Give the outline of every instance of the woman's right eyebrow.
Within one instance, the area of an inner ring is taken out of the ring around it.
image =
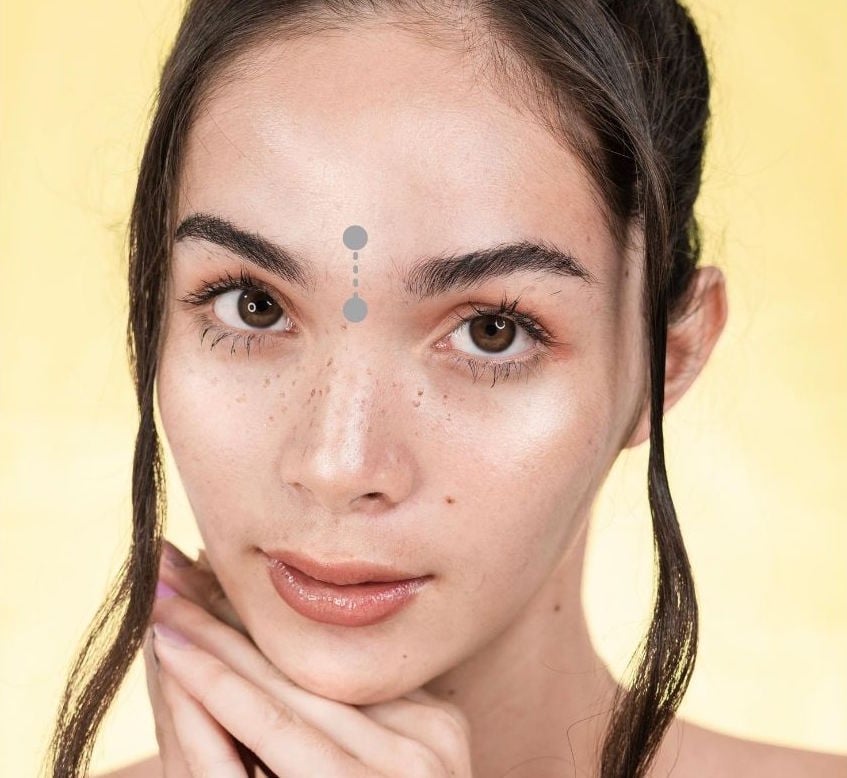
[[[419,302],[450,293],[480,286],[490,280],[515,274],[540,273],[554,276],[575,278],[591,285],[598,284],[597,278],[571,253],[549,242],[524,240],[504,243],[467,252],[421,257],[413,263],[403,279],[403,286],[408,299]],[[312,294],[316,288],[316,276],[308,262],[301,255],[282,246],[255,232],[248,231],[219,216],[206,213],[193,213],[180,222],[173,242],[194,238],[210,242]]]

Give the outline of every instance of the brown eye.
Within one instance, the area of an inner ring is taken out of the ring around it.
[[[260,289],[242,288],[228,291],[219,295],[215,299],[213,307],[214,312],[221,321],[228,326],[236,329],[284,329],[288,324],[288,318],[278,303],[265,292]]]
[[[239,315],[245,323],[252,327],[267,327],[273,325],[282,315],[281,309],[272,298],[260,290],[243,290],[239,296],[237,305]]]
[[[502,316],[484,315],[469,320],[469,333],[472,343],[488,353],[498,353],[509,347],[515,339],[516,329],[515,322]]]
[[[477,309],[477,315],[463,318],[461,323],[450,335],[453,347],[472,357],[521,356],[532,352],[534,343],[543,339],[532,330],[534,326],[527,318],[526,323],[516,320],[510,316],[495,312],[481,311]],[[487,360],[476,360],[483,362]]]

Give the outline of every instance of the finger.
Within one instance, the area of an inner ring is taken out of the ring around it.
[[[159,578],[184,596],[205,608],[219,619],[245,635],[247,631],[226,595],[201,548],[195,563],[169,541],[165,540],[159,571]]]
[[[464,716],[452,706],[427,693],[419,694],[412,692],[402,698],[382,703],[360,706],[360,710],[379,724],[401,735],[419,742],[437,756],[447,775],[472,776],[470,740],[470,729]]]
[[[354,706],[314,694],[296,685],[263,655],[251,640],[218,621],[201,607],[182,597],[176,596],[156,601],[153,619],[181,631],[190,641],[221,662],[271,699],[283,704],[307,724],[316,729],[362,763],[385,775],[404,774],[405,765],[430,758],[422,754],[422,743],[415,737],[384,726]]]
[[[183,708],[186,715],[192,713],[199,728],[199,707],[207,712],[205,721],[214,720],[217,726],[242,742],[274,772],[287,778],[311,778],[316,775],[338,778],[376,778],[377,774],[348,753],[318,729],[310,725],[280,700],[273,698],[212,655],[198,646],[190,644],[180,646],[164,637],[159,623],[154,628],[156,650],[162,666],[194,700],[193,708]],[[177,724],[177,729],[183,749],[187,747]],[[230,778],[230,774],[221,772],[222,778]]]
[[[162,667],[159,676],[163,695],[171,712],[176,734],[188,769],[188,774],[194,778],[247,778],[248,774],[236,747],[228,732],[211,716],[200,703],[184,690],[175,678]],[[166,764],[165,777],[171,778]]]
[[[155,733],[159,749],[160,756],[167,778],[192,778],[187,766],[178,740],[169,708],[163,696],[159,678],[159,669],[153,652],[152,637],[152,630],[148,629],[142,651],[144,657],[147,687],[153,713],[155,726]]]
[[[192,778],[178,739],[169,707],[164,699],[159,678],[160,665],[154,650],[152,628],[149,627],[143,648],[147,679],[148,692],[153,709],[157,740],[162,763],[165,768],[166,778]],[[240,743],[236,743],[236,747],[249,777],[254,778],[257,761],[252,753]],[[169,597],[157,587],[157,596]]]
[[[441,709],[446,713],[455,718],[469,742],[471,738],[471,727],[468,718],[458,705],[452,704],[421,687],[404,695],[408,699]]]

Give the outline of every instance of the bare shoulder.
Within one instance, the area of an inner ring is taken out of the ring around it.
[[[657,778],[667,776],[671,778],[722,778],[741,775],[750,778],[797,778],[847,778],[847,755],[813,751],[783,746],[767,742],[744,739],[694,724],[678,718],[671,726],[651,772]]]
[[[163,771],[160,756],[157,754],[149,758],[131,764],[110,772],[91,777],[93,778],[163,778]]]

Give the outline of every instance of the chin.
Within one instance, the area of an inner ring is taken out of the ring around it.
[[[322,697],[355,706],[370,705],[397,699],[419,687],[422,683],[412,679],[406,674],[398,673],[394,675],[369,670],[365,672],[356,672],[355,668],[349,666],[345,668],[321,666],[316,664],[307,668],[299,667],[286,668],[285,673],[295,684],[312,693]]]

